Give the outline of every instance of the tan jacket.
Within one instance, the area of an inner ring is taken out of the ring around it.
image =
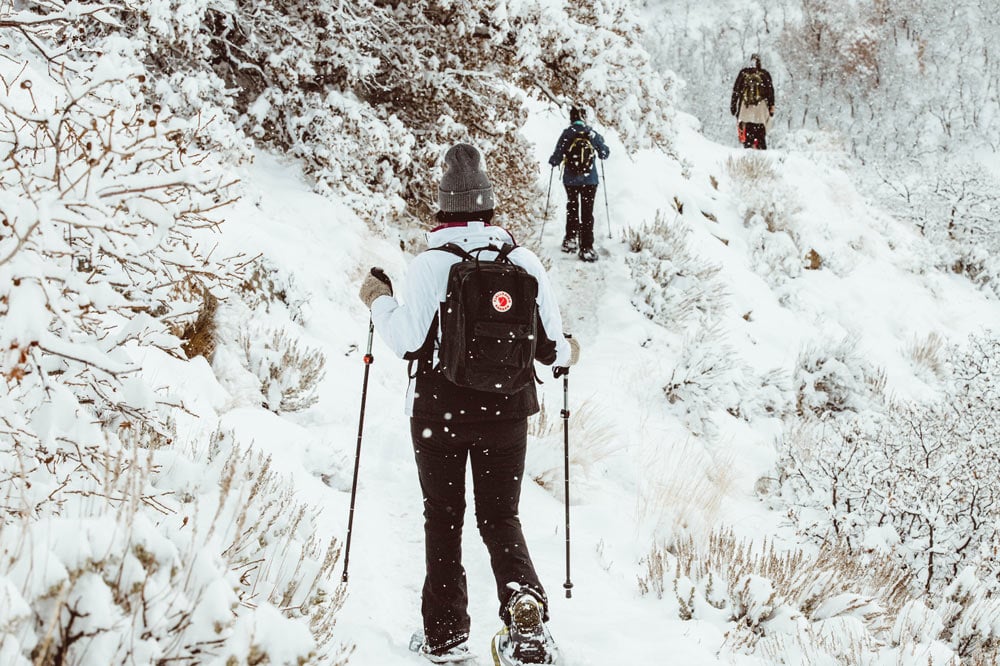
[[[761,124],[766,126],[770,125],[771,116],[768,107],[767,100],[761,100],[758,104],[739,109],[738,122],[743,122]]]

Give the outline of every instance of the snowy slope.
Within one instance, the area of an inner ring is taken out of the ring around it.
[[[865,204],[845,174],[804,156],[774,152],[766,155],[801,208],[795,217],[801,239],[825,258],[823,270],[805,271],[775,287],[754,270],[752,240],[724,161],[741,151],[711,143],[686,126],[679,131],[678,148],[690,172],[655,150],[627,156],[618,140],[606,132],[613,154],[606,164],[608,207],[599,193],[596,230],[602,261],[588,266],[560,253],[562,192],[556,185],[541,250],[551,263],[567,327],[582,342],[582,360],[569,376],[570,409],[587,417],[572,430],[573,464],[573,599],[565,599],[562,476],[561,383],[550,379],[539,389],[547,412],[548,429],[530,444],[528,471],[553,489],[526,481],[522,501],[522,518],[534,559],[552,601],[552,632],[563,647],[567,665],[765,663],[764,659],[725,652],[725,624],[677,619],[676,601],[640,596],[635,582],[651,546],[684,529],[701,536],[714,527],[733,526],[740,535],[794,543],[792,531],[754,497],[754,483],[773,466],[777,421],[720,419],[718,432],[703,437],[688,431],[662,393],[686,338],[644,317],[632,304],[635,288],[627,264],[623,231],[652,221],[658,209],[675,217],[674,197],[683,203],[695,250],[718,265],[730,295],[722,323],[726,343],[748,364],[761,370],[791,366],[804,342],[853,335],[866,358],[886,368],[892,390],[911,395],[924,390],[901,353],[907,339],[933,331],[956,341],[976,330],[1000,325],[1000,310],[959,277],[922,272],[909,246],[917,241],[904,227]],[[239,373],[222,359],[215,362],[226,396],[204,389],[225,424],[275,457],[275,464],[294,477],[299,499],[317,506],[320,529],[331,535],[345,534],[356,437],[368,317],[356,294],[361,275],[372,265],[382,265],[394,279],[402,279],[407,261],[396,238],[373,232],[344,206],[312,193],[293,165],[263,154],[243,174],[247,196],[230,215],[225,234],[229,246],[264,255],[290,274],[306,339],[327,353],[327,373],[316,408],[282,419],[239,398]],[[357,644],[351,663],[367,666],[420,663],[406,648],[410,633],[418,627],[423,561],[421,504],[403,408],[406,368],[376,337],[363,445],[348,599],[337,626],[338,641]],[[469,511],[465,529],[465,558],[471,594],[472,642],[483,664],[488,662],[488,641],[498,625],[489,564]],[[564,119],[551,110],[535,108],[527,132],[536,141],[538,163],[543,166]],[[709,497],[684,497],[690,479],[701,479]],[[538,166],[540,188],[549,175]]]

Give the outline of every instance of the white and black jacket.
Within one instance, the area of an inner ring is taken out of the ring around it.
[[[445,299],[450,268],[460,258],[448,252],[426,251],[413,258],[404,283],[395,291],[396,296],[381,296],[373,302],[371,311],[375,328],[385,343],[400,357],[411,355],[423,347],[439,308]],[[534,383],[512,395],[476,391],[456,386],[435,369],[437,358],[435,352],[430,363],[424,363],[409,383],[406,413],[411,417],[435,421],[473,421],[521,419],[538,412],[538,405]],[[547,364],[568,365],[571,350],[563,335],[562,321],[555,296],[543,266],[535,254],[524,247],[515,247],[508,258],[535,277],[538,283],[537,305],[541,327],[535,359]],[[512,236],[503,228],[476,221],[467,223],[443,225],[428,233],[428,244],[432,249],[452,242],[468,251],[491,245],[515,244]],[[496,253],[483,252],[483,259],[492,259]]]

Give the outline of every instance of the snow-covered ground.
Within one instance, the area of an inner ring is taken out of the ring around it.
[[[804,155],[774,151],[766,154],[799,211],[794,216],[798,237],[824,259],[823,267],[769,283],[753,266],[753,232],[747,226],[725,162],[743,151],[705,141],[684,117],[676,145],[690,172],[655,150],[629,156],[613,134],[605,133],[612,150],[597,205],[595,232],[602,259],[591,266],[559,252],[563,190],[556,184],[540,253],[549,260],[567,328],[582,342],[582,358],[569,379],[570,408],[587,422],[571,421],[570,445],[574,452],[572,503],[573,597],[565,599],[562,475],[562,383],[549,379],[539,388],[547,418],[546,431],[530,442],[528,470],[533,479],[548,479],[553,490],[526,479],[521,514],[533,558],[551,599],[552,630],[563,649],[567,665],[768,663],[765,657],[736,655],[724,649],[726,624],[677,619],[677,601],[640,595],[636,580],[653,545],[682,530],[701,536],[718,527],[731,526],[738,536],[794,543],[794,533],[754,495],[755,482],[773,469],[780,426],[774,419],[717,418],[712,435],[699,436],[687,430],[662,391],[687,339],[639,313],[623,233],[652,222],[658,210],[676,221],[675,198],[682,203],[694,250],[716,264],[731,296],[715,330],[743,361],[760,371],[791,366],[804,342],[854,336],[864,357],[885,368],[890,389],[906,396],[924,390],[902,352],[905,341],[934,332],[957,342],[972,332],[1000,325],[1000,309],[960,277],[922,271],[912,232],[866,203],[845,174]],[[222,423],[274,456],[274,466],[293,477],[298,499],[316,507],[318,530],[332,536],[346,532],[368,323],[367,313],[356,294],[361,275],[372,265],[382,265],[394,280],[403,279],[407,260],[397,238],[375,233],[337,201],[314,194],[293,165],[262,153],[242,174],[247,197],[230,212],[224,233],[226,244],[252,254],[259,251],[292,276],[292,298],[298,302],[306,340],[327,353],[327,372],[316,407],[282,419],[239,398],[239,373],[215,361],[224,390],[194,381],[184,387],[213,405]],[[410,633],[419,627],[423,560],[421,503],[403,406],[407,368],[375,337],[352,547],[348,599],[337,624],[338,641],[357,645],[351,664],[389,666],[419,662],[407,649]],[[488,664],[489,639],[498,626],[489,561],[468,513],[464,560],[469,576],[473,650]],[[535,107],[527,131],[535,143],[540,188],[547,184],[546,158],[565,120],[555,111]],[[698,487],[705,496],[685,496],[685,489]]]

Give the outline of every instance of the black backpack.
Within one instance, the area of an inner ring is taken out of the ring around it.
[[[741,97],[742,101],[742,108],[747,108],[755,105],[761,102],[764,98],[764,79],[762,71],[757,69],[750,69],[745,72]]]
[[[570,142],[565,153],[564,160],[566,169],[570,174],[577,175],[588,175],[593,167],[596,156],[596,151],[592,143],[589,133],[576,135]]]
[[[537,280],[523,268],[511,262],[508,255],[515,247],[506,243],[501,249],[491,245],[467,252],[453,243],[432,249],[453,253],[462,259],[451,267],[448,278],[446,298],[438,313],[441,341],[438,352],[439,368],[447,379],[459,386],[492,393],[513,394],[528,386],[535,379],[534,362],[538,335]],[[499,252],[493,260],[480,259],[479,254],[486,250]]]

